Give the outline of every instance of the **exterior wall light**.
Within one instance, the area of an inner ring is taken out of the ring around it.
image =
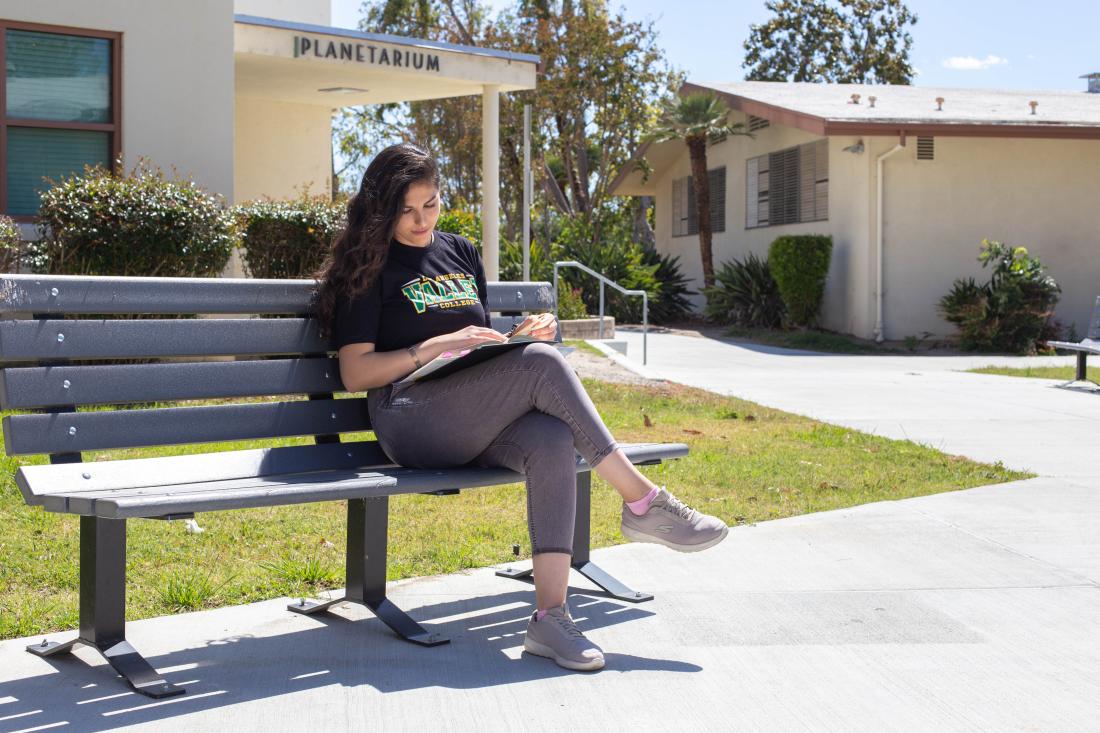
[[[849,152],[855,154],[860,154],[864,152],[864,143],[861,138],[857,143],[843,148],[842,150],[845,152]]]

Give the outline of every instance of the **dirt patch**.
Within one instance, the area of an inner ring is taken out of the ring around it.
[[[580,349],[576,349],[565,357],[567,361],[582,379],[594,379],[603,381],[638,385],[655,386],[668,385],[664,380],[653,380],[644,378],[620,365],[608,357],[598,356]]]

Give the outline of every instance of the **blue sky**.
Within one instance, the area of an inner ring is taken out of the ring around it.
[[[911,64],[920,72],[913,83],[920,86],[936,86],[1041,90],[1085,90],[1086,81],[1077,77],[1089,72],[1100,72],[1100,3],[1096,0],[1047,0],[1041,3],[1004,0],[909,0],[907,6],[920,18],[912,30]],[[743,41],[747,38],[749,26],[769,17],[762,0],[739,0],[720,2],[679,0],[670,13],[667,0],[632,0],[625,4],[628,19],[653,21],[670,63],[686,72],[689,79],[699,81],[734,81],[743,79]],[[360,0],[332,0],[333,26],[357,27]],[[491,0],[496,7],[511,4],[498,0]]]

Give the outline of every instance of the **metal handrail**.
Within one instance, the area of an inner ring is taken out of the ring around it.
[[[559,268],[566,267],[575,267],[598,279],[600,284],[599,297],[599,338],[603,339],[603,322],[605,307],[605,284],[609,285],[625,295],[632,296],[641,296],[643,300],[643,366],[647,363],[648,304],[648,293],[644,290],[629,290],[599,273],[579,262],[570,260],[555,262],[553,267],[554,305],[554,312],[555,320],[558,319],[558,295]]]

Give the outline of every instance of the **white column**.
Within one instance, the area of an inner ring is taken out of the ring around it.
[[[482,202],[481,210],[482,226],[482,246],[483,260],[487,281],[499,281],[499,85],[485,85],[483,89],[482,108]]]

